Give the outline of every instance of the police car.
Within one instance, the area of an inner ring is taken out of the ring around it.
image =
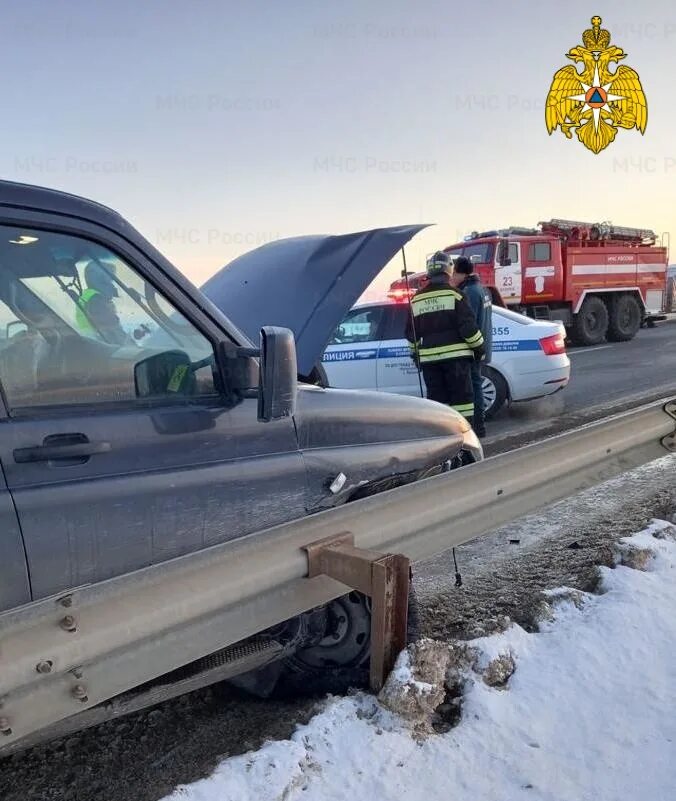
[[[419,396],[424,390],[421,377],[410,356],[405,330],[409,307],[408,302],[386,301],[359,305],[350,310],[333,334],[322,360],[330,387],[364,389]],[[535,320],[506,309],[493,306],[493,343],[491,364],[483,366],[484,380],[485,414],[491,418],[506,402],[530,400],[555,393],[567,385],[570,375],[570,361],[565,350],[565,329],[561,323]]]

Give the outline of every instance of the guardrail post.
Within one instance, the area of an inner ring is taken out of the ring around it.
[[[663,447],[672,453],[676,451],[676,430],[661,440]],[[676,401],[671,401],[664,406],[664,411],[676,421]]]
[[[392,669],[398,653],[405,648],[407,641],[407,621],[410,563],[408,558],[400,554],[384,554],[354,547],[354,536],[348,533],[320,540],[305,547],[308,557],[308,578],[326,575],[370,597],[372,602],[371,629],[370,686],[375,693],[381,689],[387,676]]]

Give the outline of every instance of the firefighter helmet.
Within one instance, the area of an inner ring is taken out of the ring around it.
[[[452,270],[452,264],[449,255],[442,251],[438,251],[427,259],[426,269],[427,273],[430,276],[437,275],[445,272],[449,274]]]

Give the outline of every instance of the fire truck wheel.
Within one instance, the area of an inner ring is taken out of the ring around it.
[[[642,314],[641,306],[633,295],[623,294],[613,300],[610,307],[610,322],[607,335],[608,341],[627,341],[633,339],[641,326]]]
[[[636,336],[641,325],[642,312],[640,304],[633,295],[621,295],[617,298],[614,298],[610,306],[610,324],[608,328],[608,342],[626,342]]]
[[[586,346],[597,345],[604,341],[608,330],[609,320],[608,308],[602,299],[597,296],[588,296],[583,303],[579,313],[575,315],[571,333],[571,338],[575,344]]]
[[[482,369],[483,378],[484,410],[484,415],[485,419],[492,419],[506,401],[508,397],[508,388],[505,379],[494,369],[485,365]]]

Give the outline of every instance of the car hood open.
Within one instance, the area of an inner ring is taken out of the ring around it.
[[[387,263],[415,235],[427,225],[415,225],[381,228],[342,235],[313,235],[283,239],[268,243],[239,257],[224,267],[203,285],[202,292],[254,342],[258,341],[260,328],[265,325],[275,325],[289,328],[295,333],[299,374],[307,376],[320,359],[331,335],[344,316]]]

